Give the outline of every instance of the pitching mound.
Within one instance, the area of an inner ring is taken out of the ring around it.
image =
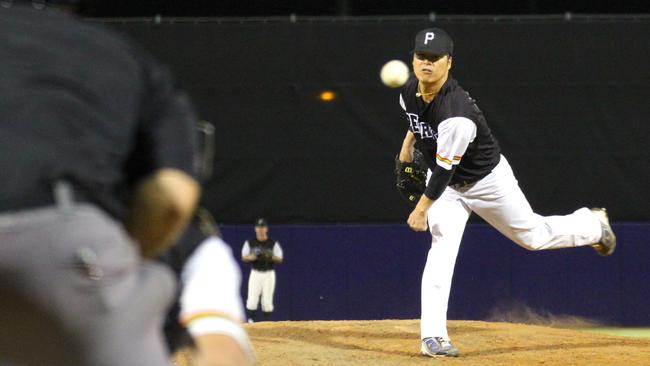
[[[461,351],[460,358],[429,358],[419,355],[419,320],[383,320],[379,321],[315,321],[293,322],[263,322],[246,325],[256,350],[260,365],[268,366],[345,365],[429,365],[433,363],[449,365],[505,365],[509,366],[520,365],[622,365],[629,366],[650,364],[650,339],[640,339],[602,335],[574,330],[520,324],[473,321],[449,321],[449,331],[454,343]]]

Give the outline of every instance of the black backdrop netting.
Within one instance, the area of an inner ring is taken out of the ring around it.
[[[382,86],[377,75],[384,61],[400,58],[409,64],[414,33],[433,24],[425,21],[381,22],[182,22],[135,22],[110,24],[131,36],[170,67],[184,87],[189,90],[202,117],[217,125],[215,176],[205,186],[204,203],[222,223],[251,223],[255,217],[264,216],[274,223],[375,223],[404,221],[409,211],[394,188],[393,161],[406,131],[406,121],[398,102],[399,91]],[[549,21],[495,22],[439,21],[435,25],[446,29],[455,40],[453,75],[478,102],[535,211],[541,214],[565,214],[584,206],[607,206],[614,221],[646,221],[650,219],[648,183],[650,179],[648,142],[650,105],[650,20],[622,20],[614,21]],[[317,97],[324,90],[334,91],[338,98],[325,103]]]
[[[577,0],[568,1],[558,0],[512,0],[466,1],[438,0],[429,1],[369,0],[340,0],[318,1],[290,0],[251,0],[247,1],[235,0],[142,0],[138,1],[126,0],[103,1],[99,0],[81,0],[88,15],[103,17],[120,16],[150,16],[156,14],[167,16],[272,16],[287,16],[292,13],[302,16],[311,15],[379,15],[402,14],[426,14],[432,12],[439,14],[557,14],[569,11],[575,13],[615,13],[619,14],[646,13],[650,11],[650,3],[643,1]]]

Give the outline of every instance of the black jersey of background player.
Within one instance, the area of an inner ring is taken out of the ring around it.
[[[250,249],[250,253],[253,253],[257,255],[257,259],[251,263],[253,269],[260,271],[266,271],[274,269],[274,263],[271,259],[273,253],[273,249],[276,242],[274,239],[268,238],[264,241],[259,241],[255,237],[248,240],[249,247]]]
[[[497,141],[493,136],[482,113],[475,101],[450,75],[438,94],[431,103],[425,103],[420,97],[416,97],[418,82],[417,78],[411,77],[404,87],[400,96],[400,103],[406,113],[410,131],[414,133],[416,140],[416,148],[422,152],[428,166],[432,171],[436,166],[437,138],[438,125],[447,119],[454,117],[466,117],[476,124],[477,128],[476,138],[471,142],[457,167],[451,180],[450,185],[459,183],[476,181],[488,175],[498,163],[500,158],[500,149]]]

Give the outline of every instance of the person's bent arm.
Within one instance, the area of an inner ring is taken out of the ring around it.
[[[273,263],[278,264],[282,263],[283,261],[283,252],[282,248],[279,243],[280,242],[275,242],[272,251],[273,251],[271,259]]]
[[[246,241],[243,246],[242,251],[242,255],[241,257],[244,262],[252,262],[256,260],[257,259],[257,255],[250,250],[250,246],[248,241]]]
[[[138,243],[143,257],[152,257],[168,248],[180,235],[195,209],[200,193],[200,188],[198,182],[184,172],[174,169],[162,169],[138,183],[133,199],[125,217],[125,224],[127,231]]]
[[[462,157],[470,144],[476,136],[476,125],[469,119],[462,117],[454,117],[446,120],[439,124],[438,129],[437,149],[436,158],[436,166],[433,170],[425,191],[407,220],[408,225],[415,231],[426,231],[428,227],[427,222],[427,213],[429,209],[442,194],[450,182],[454,174],[456,166],[460,163]]]
[[[255,359],[250,350],[243,349],[237,341],[229,335],[216,333],[208,333],[193,337],[197,349],[195,362],[197,366],[246,366],[255,364]]]
[[[245,262],[252,262],[256,260],[257,258],[258,257],[254,254],[249,254],[251,255],[242,256],[242,260]]]
[[[402,146],[399,155],[399,160],[403,162],[413,162],[414,159],[413,154],[414,147],[416,140],[414,134],[409,130],[404,138]]]
[[[186,327],[196,346],[195,365],[200,366],[247,366],[255,363],[254,350],[246,330],[241,324],[244,319],[243,304],[240,296],[241,278],[240,268],[233,256],[230,246],[218,237],[211,237],[201,244],[183,268],[183,286],[180,302],[180,321]]]

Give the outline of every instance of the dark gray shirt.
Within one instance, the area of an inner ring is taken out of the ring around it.
[[[438,178],[447,180],[443,186],[437,187],[431,196],[436,199],[447,184],[463,184],[477,181],[490,173],[500,160],[500,148],[475,100],[474,101],[450,74],[447,80],[438,94],[431,103],[426,103],[416,95],[418,82],[414,76],[405,84],[400,95],[400,103],[406,114],[410,130],[416,138],[416,148],[421,151],[428,166],[434,173],[429,186],[435,185]],[[462,136],[467,130],[466,123],[469,123],[473,131],[471,136]],[[460,137],[468,141],[459,141]],[[438,170],[445,174],[436,174]],[[444,169],[449,172],[439,170]]]
[[[119,218],[125,206],[125,198],[135,181],[159,168],[175,168],[192,174],[195,114],[186,95],[175,87],[167,70],[122,38],[102,26],[86,23],[60,11],[51,9],[37,10],[27,6],[14,5],[0,10],[0,211],[14,210],[45,205],[52,202],[51,183],[62,178],[72,182],[78,195],[100,206]]]

